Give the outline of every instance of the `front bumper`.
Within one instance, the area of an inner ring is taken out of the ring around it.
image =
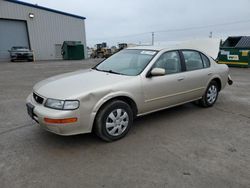
[[[11,60],[33,60],[33,55],[23,54],[14,54],[16,55],[11,55]]]
[[[73,135],[85,133],[90,132],[85,128],[84,124],[86,124],[81,120],[80,115],[80,110],[78,109],[73,111],[57,110],[51,109],[46,107],[45,108],[43,104],[38,104],[34,99],[32,94],[30,95],[29,95],[26,101],[26,104],[28,111],[29,116],[34,120],[44,129],[53,133],[66,136],[69,135]],[[44,118],[57,119],[77,118],[77,122],[64,124],[57,124],[49,123],[45,122]]]

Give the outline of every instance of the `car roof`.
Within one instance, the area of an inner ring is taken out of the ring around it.
[[[176,44],[172,45],[158,46],[142,46],[130,47],[126,49],[132,49],[145,50],[149,50],[160,51],[165,50],[163,51],[167,50],[165,51],[176,50],[184,49],[191,50],[195,50],[200,51],[204,53],[204,52],[200,50],[197,48],[193,47],[189,45],[181,44]]]
[[[138,46],[134,47],[130,47],[126,49],[131,49],[146,50],[153,50],[157,51],[166,50],[164,49],[169,50],[174,47],[171,46]]]
[[[159,46],[139,46],[126,48],[129,50],[145,50],[160,51],[164,51],[162,50],[166,51],[179,50],[191,50],[198,51],[206,55],[207,56],[214,58],[214,57],[209,54],[205,51],[204,50],[200,50],[199,48],[190,47],[190,45],[186,45],[178,44],[180,45],[175,45]]]
[[[163,50],[167,51],[184,49],[191,50],[196,50],[201,52],[207,55],[208,56],[210,56],[215,59],[217,58],[220,47],[220,39],[196,39],[194,40],[183,41],[177,42],[173,42],[167,43],[163,45],[159,45],[151,46],[150,45],[144,46],[138,46],[129,48],[127,49],[132,49],[151,50],[161,51]]]

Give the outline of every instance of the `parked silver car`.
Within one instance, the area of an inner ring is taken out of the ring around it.
[[[27,107],[29,115],[43,128],[51,132],[61,135],[72,135],[84,133],[88,133],[93,131],[101,138],[106,141],[113,141],[124,137],[130,129],[133,123],[133,118],[189,102],[195,101],[204,107],[210,107],[214,105],[217,99],[219,92],[226,86],[227,82],[232,83],[227,65],[218,64],[210,57],[201,52],[194,49],[149,47],[137,47],[135,48],[129,48],[118,53],[105,60],[93,68],[56,76],[40,82],[34,86],[33,91],[27,98]]]
[[[11,61],[12,62],[20,60],[34,61],[34,59],[33,50],[32,52],[29,48],[25,47],[17,46],[15,46],[10,49],[12,50],[9,50]]]

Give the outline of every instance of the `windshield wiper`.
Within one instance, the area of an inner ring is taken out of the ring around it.
[[[99,71],[100,70],[96,67],[95,67],[91,68],[91,69]]]
[[[112,70],[108,70],[107,72],[120,75],[124,75],[124,74],[117,72],[116,72]]]
[[[98,71],[110,73],[120,75],[124,75],[124,74],[117,72],[116,72],[112,70],[105,70],[97,69],[96,67],[94,68],[93,69]]]

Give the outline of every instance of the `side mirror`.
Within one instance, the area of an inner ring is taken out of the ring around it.
[[[153,76],[164,76],[166,73],[165,69],[161,68],[153,68],[150,73],[151,78]]]

